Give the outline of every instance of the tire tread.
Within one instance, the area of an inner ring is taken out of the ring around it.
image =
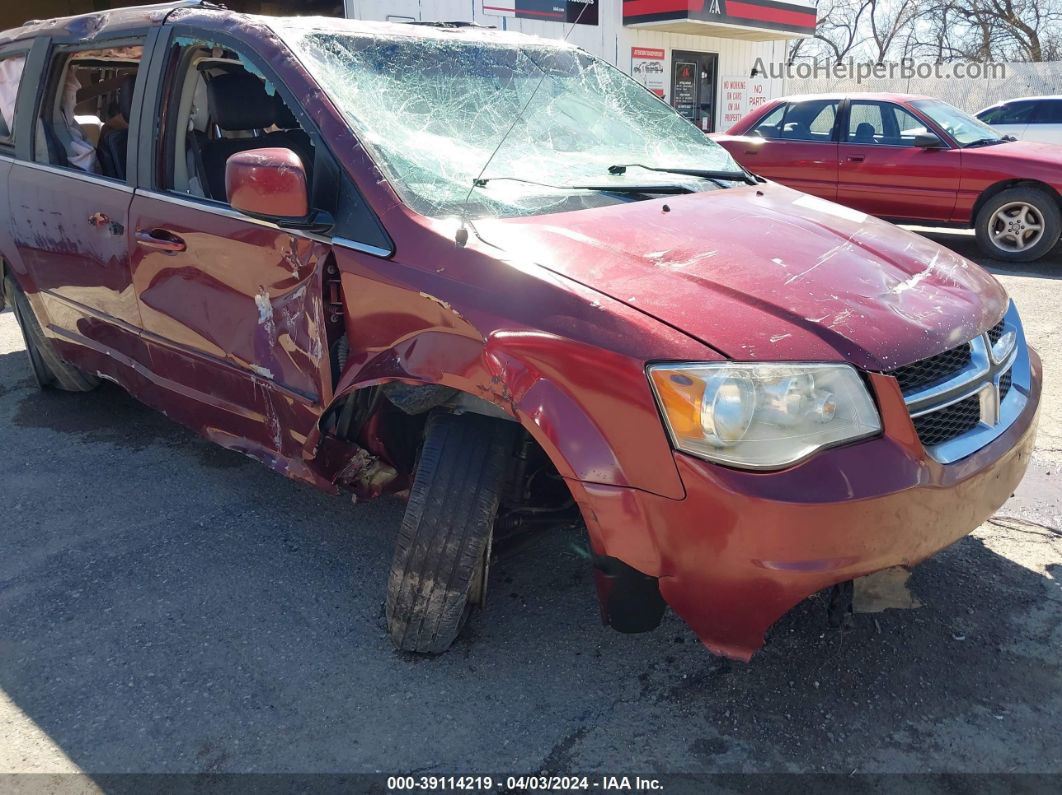
[[[435,414],[429,419],[425,440],[409,501],[398,535],[387,593],[386,612],[389,632],[396,647],[406,651],[437,654],[447,649],[458,636],[467,616],[469,592],[489,538],[497,510],[517,427],[510,423],[478,415]]]

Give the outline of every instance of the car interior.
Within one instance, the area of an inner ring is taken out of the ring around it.
[[[836,102],[809,101],[786,103],[773,110],[750,131],[751,135],[772,139],[812,141],[826,143],[832,141],[837,106]]]
[[[314,162],[313,144],[277,90],[245,66],[237,54],[218,47],[186,48],[184,80],[178,85],[176,143],[171,185],[174,190],[226,203],[225,166],[228,157],[237,152],[264,147],[285,147],[297,153],[310,177]],[[54,72],[37,123],[36,161],[76,169],[120,180],[126,179],[129,126],[134,87],[143,49],[139,45],[69,53]]]
[[[221,202],[228,202],[225,187],[225,166],[228,158],[238,152],[267,147],[283,147],[294,151],[300,157],[309,178],[314,164],[313,143],[278,92],[261,77],[247,69],[237,54],[219,48],[197,47],[183,57],[187,66],[177,91],[171,188],[177,191]]]
[[[140,45],[79,52],[68,55],[52,76],[45,96],[37,126],[35,157],[36,161],[64,167],[70,167],[120,180],[125,180],[129,119],[135,81],[142,53]]]
[[[977,118],[989,124],[1027,124],[1033,119],[1036,109],[1036,103],[1032,101],[1019,101],[1005,104],[981,113]]]
[[[926,126],[905,110],[890,103],[852,101],[849,107],[848,142],[858,144],[901,146],[913,146],[916,135],[927,132]]]

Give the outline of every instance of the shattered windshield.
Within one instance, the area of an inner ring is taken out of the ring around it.
[[[400,195],[418,213],[429,216],[503,216],[539,214],[632,200],[630,186],[689,186],[689,190],[709,190],[721,185],[695,176],[659,173],[635,167],[610,175],[609,166],[637,163],[654,168],[741,172],[730,155],[672,109],[614,67],[575,48],[521,40],[519,44],[450,32],[419,35],[340,33],[291,29],[281,32],[370,149]]]

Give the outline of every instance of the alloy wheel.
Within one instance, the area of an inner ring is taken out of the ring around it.
[[[1009,252],[1019,252],[1027,250],[1036,245],[1044,235],[1044,219],[1040,210],[1034,205],[1021,201],[1004,204],[996,210],[989,222],[989,231],[993,244],[1002,250]]]

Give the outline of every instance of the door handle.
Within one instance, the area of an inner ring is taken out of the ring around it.
[[[157,228],[149,230],[136,230],[134,238],[138,245],[171,253],[182,252],[186,250],[186,244],[183,239],[164,229]]]
[[[747,149],[743,152],[747,155],[755,155],[759,153],[759,149]]]
[[[847,158],[850,162],[860,163],[865,161],[865,155],[852,155]]]

